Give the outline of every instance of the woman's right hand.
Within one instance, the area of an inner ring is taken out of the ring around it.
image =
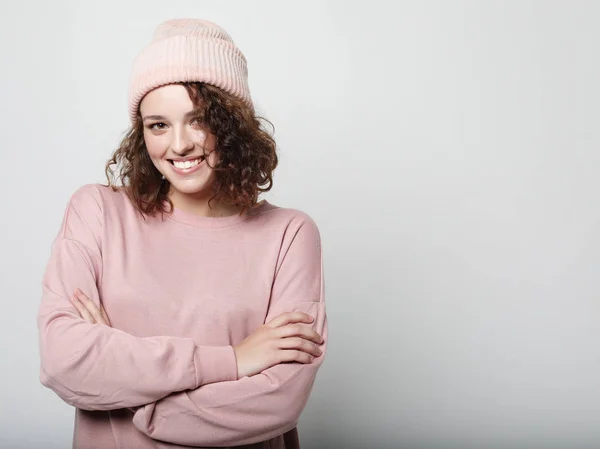
[[[269,322],[261,326],[234,348],[237,361],[238,378],[255,375],[277,364],[287,362],[310,363],[314,357],[320,356],[322,352],[319,347],[323,342],[322,337],[308,326],[303,326],[302,323],[310,324],[314,321],[313,317],[301,312],[288,312],[280,315]]]

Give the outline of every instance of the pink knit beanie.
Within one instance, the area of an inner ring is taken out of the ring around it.
[[[137,57],[134,62],[131,77],[129,93],[129,115],[132,122],[134,121],[141,101],[146,94],[157,87],[177,82],[204,82],[218,87],[250,104],[252,103],[247,80],[247,70],[246,59],[227,32],[217,25],[208,21],[196,19],[176,19],[163,22],[157,28],[150,43]]]

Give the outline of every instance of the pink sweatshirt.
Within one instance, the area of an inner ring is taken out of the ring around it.
[[[201,447],[224,447],[256,444],[253,448],[298,448],[296,426],[325,353],[310,364],[287,363],[274,366],[257,375],[238,379],[234,346],[267,321],[286,311],[302,311],[315,317],[312,327],[327,340],[327,324],[323,294],[322,253],[318,228],[306,214],[296,210],[280,208],[265,202],[248,215],[219,218],[202,217],[177,209],[170,216],[142,219],[123,193],[101,185],[86,185],[76,191],[70,200],[43,279],[43,295],[38,316],[41,362],[41,382],[76,409],[74,447],[81,449],[133,449],[177,447],[171,444]],[[97,303],[102,302],[113,327],[85,322],[68,299],[78,287]]]

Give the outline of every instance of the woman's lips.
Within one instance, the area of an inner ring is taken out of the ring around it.
[[[201,157],[194,160],[200,160],[200,162],[188,168],[182,168],[175,166],[173,161],[170,161],[170,164],[173,171],[178,174],[183,175],[187,175],[193,173],[199,169],[205,162],[204,158]]]

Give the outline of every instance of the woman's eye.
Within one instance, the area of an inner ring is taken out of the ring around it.
[[[166,125],[163,123],[155,123],[153,124],[152,124],[148,127],[152,130],[161,130],[165,129]]]

